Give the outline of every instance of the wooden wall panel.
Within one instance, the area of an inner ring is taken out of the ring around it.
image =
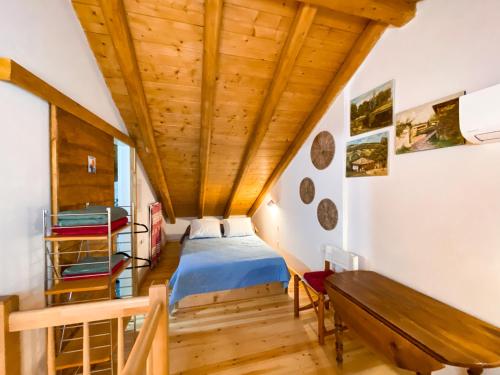
[[[58,198],[59,210],[77,209],[85,207],[86,203],[102,205],[113,205],[114,201],[114,138],[76,117],[58,108],[57,112],[58,134],[58,163],[59,175]],[[97,169],[95,174],[88,173],[88,155],[96,157]]]

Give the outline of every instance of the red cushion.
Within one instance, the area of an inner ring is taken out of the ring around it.
[[[320,271],[310,272],[304,273],[303,277],[312,288],[319,293],[326,294],[326,291],[324,285],[324,281],[326,278],[334,273],[331,269],[326,271]]]
[[[70,236],[72,235],[76,236],[81,235],[104,235],[108,233],[108,225],[87,225],[89,226],[66,227],[62,227],[56,226],[52,227],[52,232],[62,235],[66,235]],[[124,226],[128,223],[128,217],[124,217],[111,222],[111,230],[114,231]]]

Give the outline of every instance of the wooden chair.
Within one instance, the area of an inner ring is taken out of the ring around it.
[[[351,253],[334,247],[330,245],[325,245],[322,249],[324,256],[324,269],[321,271],[315,271],[300,273],[294,273],[294,315],[297,319],[301,311],[313,309],[317,317],[318,323],[318,341],[321,346],[325,341],[325,336],[331,335],[335,333],[335,329],[326,330],[324,322],[325,318],[325,309],[329,309],[330,305],[330,301],[324,285],[324,280],[335,272],[335,270],[354,270],[358,268],[358,257]],[[310,303],[304,306],[300,306],[299,301],[299,284],[301,283],[309,299]]]

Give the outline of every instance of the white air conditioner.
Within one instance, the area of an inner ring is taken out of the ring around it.
[[[470,142],[476,144],[480,144],[500,141],[500,84],[494,86],[465,95],[461,96],[459,100],[460,126],[463,136]]]

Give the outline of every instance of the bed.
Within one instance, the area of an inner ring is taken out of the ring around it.
[[[190,239],[183,240],[180,261],[178,267],[170,281],[171,293],[169,302],[171,311],[176,307],[180,308],[227,300],[241,299],[259,295],[275,294],[279,292],[284,293],[290,279],[290,275],[285,260],[256,235],[242,237]],[[227,293],[220,294],[216,297],[211,296],[207,298],[200,297],[212,292],[220,292],[225,290]],[[190,298],[192,303],[178,303]],[[227,298],[221,298],[222,294]]]

